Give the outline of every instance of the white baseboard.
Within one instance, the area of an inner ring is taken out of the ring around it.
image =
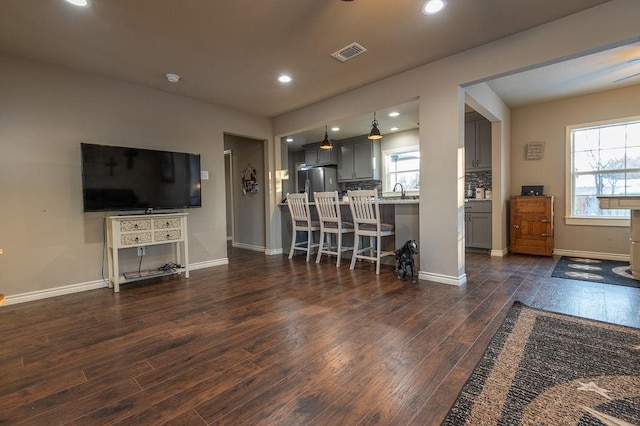
[[[555,255],[596,259],[605,260],[630,261],[630,254],[620,254],[610,253],[596,252],[580,251],[572,250],[554,249],[553,254]]]
[[[240,243],[236,242],[232,242],[232,246],[238,248],[261,252],[265,252],[265,247],[258,246]]]
[[[467,281],[466,273],[458,277],[432,273],[423,271],[419,271],[418,275],[418,279],[431,281],[445,284],[459,286],[465,284]]]
[[[490,255],[496,257],[503,257],[507,255],[508,253],[508,248],[502,248],[504,249],[492,250],[491,249]]]
[[[283,249],[281,248],[277,249],[265,249],[265,255],[269,256],[276,255],[282,255],[283,253]]]
[[[202,262],[190,263],[189,268],[191,270],[196,270],[203,269],[211,267],[225,265],[229,264],[228,258],[221,258],[223,259],[219,259],[207,261]]]
[[[7,295],[4,305],[9,305],[44,299],[64,295],[108,287],[107,280],[98,280],[41,290],[13,295]],[[195,270],[207,268],[215,266],[225,265],[229,263],[228,258],[224,258],[202,262],[192,263],[188,266],[190,270]]]
[[[69,285],[48,289],[6,296],[5,305],[9,305],[21,303],[54,297],[102,288],[108,287],[107,280],[96,280],[88,282]]]

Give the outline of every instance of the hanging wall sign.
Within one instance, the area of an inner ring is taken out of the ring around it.
[[[250,163],[242,173],[242,191],[244,196],[248,193],[257,193],[259,189],[257,181],[257,177],[256,170]]]
[[[536,160],[543,159],[544,155],[544,142],[532,142],[527,145],[527,155],[526,160]]]

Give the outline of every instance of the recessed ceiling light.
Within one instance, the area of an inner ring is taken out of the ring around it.
[[[73,5],[83,7],[88,6],[88,0],[65,0],[69,3]]]
[[[332,127],[331,130],[335,132],[339,131],[341,129],[338,127]]]
[[[396,131],[400,128],[396,127],[392,127],[391,129],[390,127],[390,131]]]
[[[292,81],[292,79],[290,76],[286,75],[282,75],[278,77],[278,81],[282,83],[288,83]]]
[[[172,83],[176,83],[179,82],[180,78],[180,76],[176,74],[171,73],[167,73],[166,76],[167,80]]]
[[[289,142],[293,142],[293,138],[289,137],[285,139],[287,140],[285,141]]]
[[[445,8],[447,4],[446,0],[427,0],[422,9],[422,13],[428,15],[435,14],[441,11]]]
[[[400,113],[398,112],[394,112],[396,111],[389,113],[388,116],[391,117],[396,117],[400,115]]]

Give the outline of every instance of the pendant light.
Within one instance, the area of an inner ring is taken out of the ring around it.
[[[372,123],[372,127],[369,135],[368,138],[373,140],[382,138],[382,136],[379,129],[378,128],[378,122],[376,119],[376,114],[374,111],[374,119]]]
[[[325,124],[325,132],[324,139],[320,146],[321,149],[325,149],[328,150],[332,149],[332,145],[330,140],[329,139],[327,130],[327,126]]]

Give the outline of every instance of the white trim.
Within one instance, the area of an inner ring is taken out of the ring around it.
[[[284,253],[282,248],[277,248],[279,249],[265,249],[265,255],[269,256],[274,255],[281,255]]]
[[[232,242],[232,246],[235,247],[249,250],[261,252],[265,252],[265,247],[252,245],[236,242]]]
[[[53,288],[18,294],[16,295],[6,296],[5,305],[17,304],[32,301],[49,298],[86,291],[102,288],[108,288],[107,279],[101,280],[98,280],[74,284]]]
[[[229,264],[229,262],[228,258],[220,258],[222,259],[218,259],[200,262],[192,263],[189,264],[189,270],[197,270],[202,269]]]
[[[504,247],[506,248],[500,249],[493,249],[490,251],[490,255],[493,257],[503,257],[507,255],[508,253],[508,248]]]
[[[418,275],[418,279],[422,280],[426,280],[439,283],[458,286],[465,284],[467,281],[466,273],[458,277],[451,276],[433,273],[428,272],[424,271],[419,271]]]
[[[382,165],[381,169],[382,195],[384,197],[393,197],[398,195],[396,191],[396,193],[388,191],[385,191],[385,177],[388,175],[386,163],[387,156],[397,153],[402,153],[415,151],[420,152],[420,145],[415,146],[401,147],[389,149],[382,151],[381,158]],[[409,196],[419,196],[420,191],[412,190],[405,190],[405,194]],[[418,168],[418,174],[420,171]],[[374,164],[375,167],[375,161]]]
[[[228,241],[233,241],[233,237],[235,232],[235,222],[234,215],[235,217],[234,204],[234,182],[233,175],[234,177],[233,164],[233,156],[232,151],[232,149],[224,150],[224,157],[229,157],[229,176],[225,176],[225,180],[227,178],[229,179],[230,203],[230,215],[231,227],[230,225],[231,232],[231,236],[226,237]],[[225,191],[226,189],[226,181],[225,183]]]
[[[617,254],[613,253],[593,252],[572,250],[554,249],[553,253],[554,255],[576,257],[596,259],[607,260],[630,261],[630,254]]]
[[[104,288],[108,288],[107,279],[103,279],[81,283],[73,284],[52,288],[30,292],[13,295],[7,295],[5,302],[3,306],[33,301],[71,294],[76,293]],[[225,265],[229,263],[228,258],[223,258],[204,262],[190,263],[189,268],[190,271],[217,266]]]
[[[576,129],[583,129],[601,127],[609,125],[621,124],[640,121],[640,116],[635,116],[611,119],[577,124],[573,124],[565,126],[565,212],[569,213],[565,218],[565,225],[572,225],[599,226],[616,226],[614,227],[630,226],[629,222],[629,218],[623,217],[619,219],[615,217],[606,216],[595,218],[580,216],[572,216],[573,190],[573,167],[572,162],[573,158],[572,151],[572,143],[571,132]],[[626,224],[623,223],[626,218]]]
[[[565,224],[568,225],[596,226],[624,227],[630,227],[630,219],[622,217],[621,218],[603,217],[571,217],[567,216],[565,219]]]

